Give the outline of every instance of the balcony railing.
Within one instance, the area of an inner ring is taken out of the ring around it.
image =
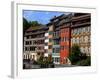
[[[52,53],[52,56],[60,56],[60,53]]]
[[[24,38],[25,41],[36,40],[44,40],[46,38],[44,37],[38,37],[34,38],[28,38],[30,39]]]
[[[45,46],[45,44],[33,44],[29,45],[23,45],[27,47],[32,46]]]
[[[37,49],[36,52],[44,52],[46,50],[42,49],[42,50]]]
[[[53,45],[53,48],[60,48],[60,44],[55,44],[57,45]]]
[[[36,31],[38,32],[33,32],[25,33],[25,35],[29,35],[38,34],[45,33],[45,31]]]

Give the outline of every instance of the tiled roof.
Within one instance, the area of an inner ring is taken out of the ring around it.
[[[25,31],[33,31],[43,29],[45,30],[49,28],[48,27],[44,25],[40,25],[42,26],[32,26]]]
[[[32,26],[25,31],[31,31],[43,28],[39,26]]]

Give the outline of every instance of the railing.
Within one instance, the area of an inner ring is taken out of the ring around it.
[[[34,40],[41,40],[45,39],[44,35],[43,37],[37,37],[35,38],[23,39],[27,41]]]
[[[35,46],[45,46],[45,44],[32,44],[30,45],[25,45],[23,46],[27,47],[30,46],[28,47]]]
[[[60,53],[52,53],[52,56],[60,56]]]
[[[38,32],[33,32],[25,33],[25,35],[31,35],[36,34],[45,33],[45,31],[36,31]]]

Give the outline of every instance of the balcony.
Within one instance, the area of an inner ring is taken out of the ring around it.
[[[49,41],[49,39],[45,39],[45,43],[48,43]]]
[[[36,52],[44,52],[46,50],[42,49],[43,50],[38,49],[37,48]]]
[[[58,25],[59,26],[65,23],[67,23],[71,21],[71,19],[64,19],[60,21]]]
[[[86,22],[84,23],[80,23],[72,25],[72,27],[76,27],[86,25],[90,25],[92,23],[90,22]]]
[[[54,43],[53,48],[60,47],[60,44],[55,44]]]
[[[48,37],[49,35],[49,33],[45,33],[45,37]]]
[[[35,40],[44,40],[46,38],[44,37],[37,37],[39,38],[35,37],[37,38],[33,38],[25,39],[27,38],[23,39],[26,41]]]
[[[56,56],[60,56],[60,53],[52,53],[52,57]]]
[[[90,18],[90,15],[81,15],[83,16],[72,17],[72,21],[76,21],[86,19]]]
[[[35,35],[38,34],[36,35],[40,34],[45,33],[45,31],[36,31],[38,32],[33,32],[25,33],[25,35]]]
[[[48,49],[48,46],[45,46],[44,49]]]
[[[45,44],[33,44],[29,45],[23,45],[26,47],[37,46],[35,47],[40,46],[45,46]]]

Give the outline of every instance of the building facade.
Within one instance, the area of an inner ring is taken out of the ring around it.
[[[86,56],[90,56],[90,45],[91,47],[90,42],[91,44],[90,40],[91,36],[90,38],[91,34],[91,15],[88,13],[74,13],[73,17],[72,18],[72,24],[71,29],[72,27],[71,32],[71,44],[73,45],[74,44],[78,44],[80,48],[82,53],[88,55]]]
[[[25,60],[26,59],[31,59],[35,60],[39,59],[40,56],[44,56],[45,50],[45,46],[44,48],[45,44],[44,45],[45,41],[45,34],[47,30],[48,32],[48,28],[44,27],[36,26],[36,29],[35,27],[31,27],[25,32],[24,39],[24,56],[23,54]]]
[[[53,55],[52,57],[53,49],[53,27],[52,23],[48,23],[47,26],[49,28],[48,31],[48,52],[50,59],[51,63],[53,61],[53,57],[52,59]]]
[[[55,17],[51,19],[51,23],[53,27],[53,29],[52,34],[53,32],[52,36],[53,34],[52,38],[53,36],[52,41],[53,44],[52,45],[53,48],[52,49],[53,52],[52,53],[52,58],[54,63],[57,64],[66,64],[67,63],[67,59],[69,54],[70,44],[70,34],[71,20],[71,14],[67,15],[63,14],[62,15]]]
[[[68,63],[68,59],[70,50],[71,46],[70,48],[70,38],[71,38],[70,34],[71,36],[70,31],[71,27],[70,29],[71,25],[71,14],[68,15],[63,15],[62,19],[60,23],[60,39],[61,37],[60,44],[60,63],[63,64],[67,64]]]
[[[59,20],[59,16],[57,17],[53,17],[55,18],[51,19],[52,22],[54,27],[53,28],[53,51],[52,55],[53,61],[55,64],[60,64],[60,42],[59,44],[60,40],[60,26],[58,26]]]

